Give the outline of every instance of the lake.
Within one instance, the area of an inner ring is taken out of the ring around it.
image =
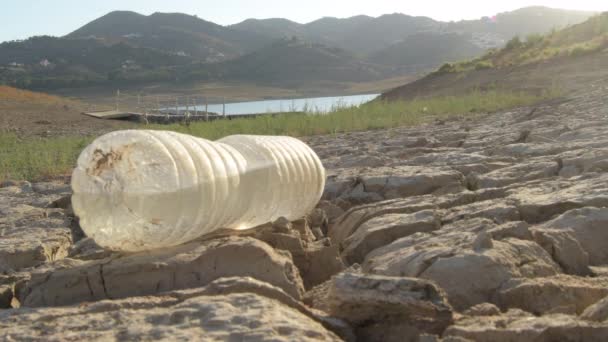
[[[342,96],[293,99],[268,100],[232,103],[226,103],[225,114],[230,115],[259,114],[268,113],[291,112],[316,112],[325,113],[338,108],[358,106],[375,98],[380,94],[366,94],[362,95]],[[211,113],[217,113],[221,115],[223,110],[222,104],[208,104],[208,111]],[[199,106],[197,110],[204,111],[205,106]]]

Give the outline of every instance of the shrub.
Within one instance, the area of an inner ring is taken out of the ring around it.
[[[538,34],[531,34],[526,37],[526,46],[530,47],[542,42],[544,39],[542,35]]]
[[[478,70],[492,69],[494,66],[492,62],[490,61],[480,61],[475,64],[475,69]]]
[[[515,36],[515,37],[508,41],[505,48],[507,50],[513,50],[522,46],[522,44],[521,40],[519,36]]]
[[[438,70],[438,72],[442,74],[454,72],[454,65],[451,63],[444,63]]]

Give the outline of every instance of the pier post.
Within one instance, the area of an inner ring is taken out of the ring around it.
[[[116,94],[116,111],[119,111],[119,105],[120,91],[121,90],[117,89]]]

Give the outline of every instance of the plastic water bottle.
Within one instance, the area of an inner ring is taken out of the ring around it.
[[[303,142],[294,138],[277,136],[233,135],[214,142],[170,131],[127,130],[113,132],[100,137],[82,151],[72,176],[73,208],[85,233],[101,246],[114,250],[137,251],[172,246],[187,242],[220,228],[247,229],[272,221],[282,216],[292,220],[300,218],[314,208],[322,194],[325,182],[325,171],[317,155]]]

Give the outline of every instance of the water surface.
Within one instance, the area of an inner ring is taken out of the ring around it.
[[[284,99],[255,101],[231,103],[226,103],[225,108],[226,115],[261,114],[268,113],[293,112],[314,112],[325,113],[340,108],[358,106],[377,97],[380,94],[366,94],[362,95],[342,96],[293,99]],[[222,114],[223,112],[223,104],[208,104],[208,112]],[[198,106],[197,110],[204,111],[205,106]]]

